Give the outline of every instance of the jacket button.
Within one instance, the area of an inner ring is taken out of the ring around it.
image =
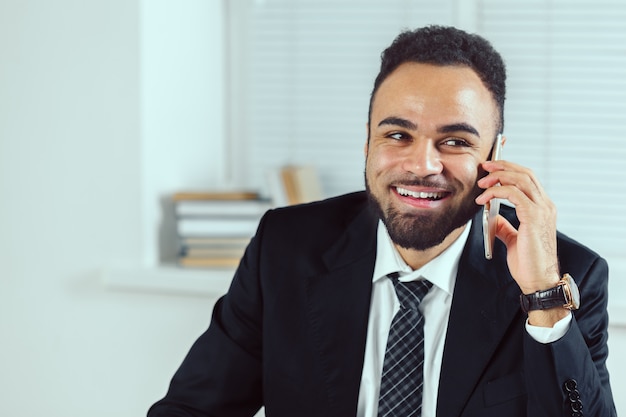
[[[580,413],[582,412],[582,402],[578,400],[578,401],[571,402],[571,407],[572,411]]]
[[[577,384],[576,380],[572,379],[568,379],[564,384],[564,388],[567,393],[572,392],[576,390],[577,388]]]

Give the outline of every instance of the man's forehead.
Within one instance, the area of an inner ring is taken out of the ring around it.
[[[492,94],[486,87],[475,71],[469,67],[460,65],[446,66],[409,62],[401,65],[397,68],[381,83],[372,100],[372,118],[371,123],[375,125],[385,118],[399,116],[416,124],[411,114],[420,115],[431,113],[437,116],[449,117],[449,121],[442,121],[441,124],[467,123],[474,126],[476,117],[483,120],[487,118],[497,124],[500,116],[498,106]]]

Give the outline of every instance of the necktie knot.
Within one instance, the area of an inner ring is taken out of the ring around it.
[[[399,280],[396,274],[388,276],[392,281],[401,306],[401,308],[417,311],[419,305],[425,296],[429,291],[433,284],[426,280],[422,280],[405,282],[399,281]]]

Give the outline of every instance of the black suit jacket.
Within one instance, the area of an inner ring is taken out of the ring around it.
[[[264,404],[267,417],[355,416],[364,356],[376,246],[377,219],[370,213],[365,193],[355,193],[320,202],[270,211],[263,218],[235,275],[228,293],[216,303],[209,328],[195,343],[173,378],[167,395],[150,409],[149,416],[252,416]],[[525,316],[519,306],[519,289],[507,270],[505,247],[498,242],[492,262],[484,259],[481,224],[476,217],[460,262],[445,344],[437,405],[437,417],[471,416],[528,417],[572,415],[571,403],[564,393],[563,383],[575,380],[585,416],[607,417],[615,415],[605,361],[607,357],[607,264],[602,258],[563,235],[558,238],[559,259],[562,271],[570,273],[579,284],[583,306],[577,311],[567,334],[557,342],[545,345],[535,342],[524,329]],[[514,221],[514,211],[505,209],[505,215]]]

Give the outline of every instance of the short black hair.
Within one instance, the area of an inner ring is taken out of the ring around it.
[[[493,47],[489,41],[478,35],[469,33],[453,27],[433,25],[409,31],[405,31],[399,34],[392,43],[381,55],[381,68],[376,78],[370,99],[368,121],[371,122],[372,105],[376,92],[384,80],[403,63],[410,62],[423,63],[443,66],[454,65],[466,66],[475,71],[486,87],[491,93],[499,109],[500,117],[497,128],[501,133],[504,125],[504,105],[506,89],[506,70],[504,62],[501,56]]]

